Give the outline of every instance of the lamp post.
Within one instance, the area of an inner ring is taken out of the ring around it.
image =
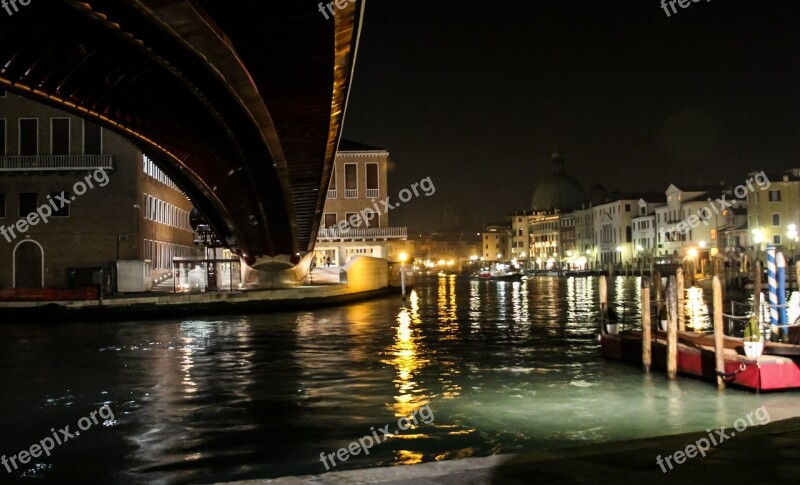
[[[408,258],[407,254],[405,252],[401,252],[399,256],[401,263],[401,291],[402,299],[404,302],[406,298],[405,281],[405,263]]]
[[[763,240],[763,230],[759,228],[752,229],[753,254],[754,252],[753,259],[754,265],[758,259],[758,253],[760,249],[760,246]]]
[[[794,224],[790,224],[787,229],[787,237],[789,238],[791,259],[794,261],[795,257],[794,254],[796,243],[798,239],[798,235],[797,226]]]
[[[688,256],[691,263],[690,281],[693,286],[696,275],[696,262],[699,254],[697,248],[690,248],[687,253]]]
[[[700,261],[702,277],[705,278],[706,274],[706,258],[704,254],[701,254],[702,258]],[[707,247],[707,243],[705,241],[701,241],[698,243],[699,247],[703,252],[704,253]]]

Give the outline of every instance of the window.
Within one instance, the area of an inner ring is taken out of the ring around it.
[[[51,155],[69,155],[70,151],[70,120],[67,118],[53,118],[51,121]]]
[[[358,183],[357,176],[358,172],[357,168],[357,164],[345,164],[345,198],[358,198]]]
[[[780,202],[781,200],[781,191],[779,190],[770,190],[769,193],[769,201],[772,202]]]
[[[337,225],[337,214],[333,213],[327,213],[325,214],[324,215],[324,228],[331,228]]]
[[[379,195],[379,178],[378,163],[367,163],[366,166],[366,188],[367,192],[366,196],[369,198],[377,198]]]
[[[100,126],[85,120],[83,121],[83,154],[102,154],[102,130]]]
[[[359,213],[355,212],[349,212],[345,214],[345,219],[349,226],[354,227],[360,227],[362,223]],[[353,224],[352,220],[353,221],[354,221],[358,223],[359,224]]]
[[[54,201],[55,205],[60,208],[54,211],[52,215],[54,217],[69,217],[70,213],[69,209],[69,205],[62,202],[63,200],[70,201],[70,193],[65,191],[63,192],[54,192],[50,194],[50,198]]]
[[[6,204],[5,195],[4,193],[0,193],[0,218],[5,218],[6,216]]]
[[[22,218],[27,217],[27,215],[36,211],[37,207],[37,193],[19,193],[19,217]]]
[[[6,126],[6,119],[0,119],[0,157],[6,156],[6,135],[7,131]]]
[[[773,213],[772,216],[772,223],[773,227],[779,227],[780,225],[780,214],[776,213]]]
[[[629,204],[625,204],[625,212],[631,212],[631,205]]]
[[[38,156],[38,119],[19,119],[19,156]]]
[[[781,245],[781,235],[774,235],[773,238],[773,244],[776,245]]]

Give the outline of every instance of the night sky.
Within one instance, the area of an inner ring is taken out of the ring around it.
[[[529,208],[535,183],[550,172],[550,155],[556,148],[566,153],[568,169],[588,190],[596,184],[622,191],[666,190],[668,184],[742,183],[748,171],[777,172],[800,164],[800,3],[796,0],[744,1],[720,0],[694,3],[668,18],[658,0],[575,1],[368,0],[345,131],[346,138],[387,148],[391,152],[390,195],[429,175],[438,189],[434,197],[416,199],[391,214],[391,223],[423,231],[457,226],[478,227],[516,210]]]

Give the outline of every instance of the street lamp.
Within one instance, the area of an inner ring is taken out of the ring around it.
[[[757,228],[752,230],[752,236],[754,255],[754,261],[758,259],[758,253],[760,249],[760,246],[763,240],[763,229]]]
[[[795,260],[794,254],[795,246],[798,239],[798,235],[797,226],[794,224],[790,224],[787,229],[787,236],[790,242],[790,252],[792,256],[792,260]]]

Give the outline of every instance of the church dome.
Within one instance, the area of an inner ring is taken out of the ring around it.
[[[561,152],[555,152],[552,157],[553,172],[536,186],[532,200],[532,210],[537,211],[549,211],[558,210],[562,212],[569,212],[581,208],[586,201],[586,193],[578,181],[564,172],[565,158]]]

